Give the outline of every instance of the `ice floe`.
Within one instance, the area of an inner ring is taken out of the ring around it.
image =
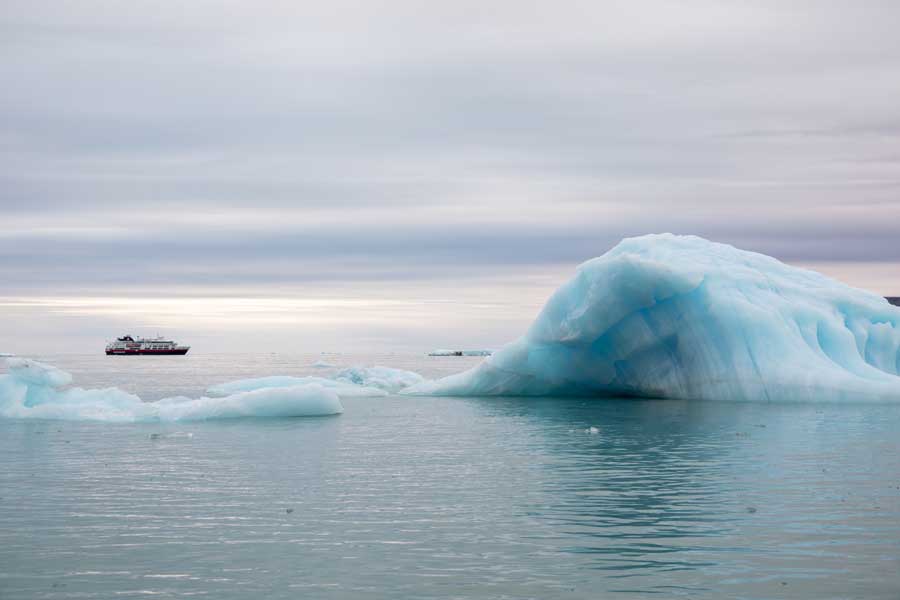
[[[0,417],[23,419],[33,418],[42,419],[88,420],[120,422],[204,420],[246,417],[289,417],[333,415],[344,411],[339,396],[331,389],[315,384],[309,384],[239,392],[216,398],[204,397],[198,398],[176,397],[145,403],[137,396],[116,388],[99,389],[63,388],[72,382],[71,375],[52,366],[28,359],[10,358],[6,360],[8,374],[0,376]]]
[[[344,369],[329,377],[311,376],[272,376],[237,380],[211,386],[206,392],[212,396],[223,396],[239,392],[314,384],[332,390],[340,397],[372,397],[385,396],[424,382],[424,378],[415,372],[377,366],[375,367],[355,367]]]
[[[440,349],[436,349],[428,353],[428,356],[438,357],[441,356],[490,356],[495,350],[462,350]]]

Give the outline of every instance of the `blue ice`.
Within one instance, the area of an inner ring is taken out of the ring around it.
[[[333,415],[344,411],[340,399],[336,391],[314,383],[237,392],[218,398],[204,397],[198,398],[176,397],[145,403],[137,396],[116,388],[98,389],[64,388],[72,382],[71,375],[52,366],[22,358],[8,358],[7,363],[8,374],[0,376],[0,417],[20,419],[53,419],[119,422],[158,422],[218,419],[246,417],[285,417]]]
[[[900,401],[900,310],[878,295],[848,286],[812,271],[788,266],[771,257],[696,237],[662,234],[626,239],[608,252],[579,266],[574,277],[555,292],[525,335],[466,372],[412,387],[407,393],[441,395],[584,395],[766,401]]]

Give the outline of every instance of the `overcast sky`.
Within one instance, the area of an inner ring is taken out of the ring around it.
[[[87,350],[118,334],[163,332],[195,346],[309,351],[384,348],[421,351],[436,346],[495,346],[520,334],[549,293],[582,261],[605,252],[622,237],[662,231],[693,233],[815,268],[883,294],[900,294],[900,8],[896,1],[658,1],[213,2],[2,0],[0,27],[0,351],[39,352]]]

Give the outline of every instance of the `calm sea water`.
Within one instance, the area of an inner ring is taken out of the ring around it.
[[[900,598],[900,405],[780,405],[638,400],[389,397],[345,400],[346,413],[336,417],[129,425],[76,422],[0,422],[0,599],[109,598],[132,596],[238,598],[809,598]],[[41,357],[70,371],[84,387],[117,386],[151,399],[180,394],[198,397],[209,384],[253,375],[321,373],[307,366],[321,358],[340,365],[383,364],[434,376],[462,370],[479,359],[406,356],[263,356],[105,357]]]

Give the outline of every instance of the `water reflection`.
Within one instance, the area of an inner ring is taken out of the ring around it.
[[[813,407],[784,407],[766,412],[757,406],[663,400],[550,398],[544,399],[505,398],[470,400],[483,419],[517,419],[532,433],[528,445],[540,444],[543,493],[537,503],[523,503],[518,509],[550,526],[557,551],[579,556],[592,569],[606,572],[606,578],[645,578],[646,586],[639,585],[631,591],[659,591],[673,587],[697,591],[710,582],[701,573],[720,567],[724,573],[743,570],[739,555],[755,552],[742,531],[743,525],[763,517],[757,504],[768,508],[777,501],[777,488],[769,499],[751,491],[745,476],[756,471],[753,461],[766,466],[765,447],[779,438],[785,414],[808,420]],[[587,432],[591,426],[600,429],[596,435]]]
[[[57,582],[56,598],[96,598],[153,593],[167,598],[196,593],[218,598],[370,597],[375,598],[605,598],[658,593],[695,598],[895,598],[900,582],[900,407],[727,404],[649,400],[446,398],[348,398],[343,416],[323,419],[253,419],[190,424],[0,423],[0,454],[6,458],[0,477],[0,596],[36,598]],[[197,388],[211,377],[191,375],[170,384]],[[154,366],[148,363],[147,373],[133,379],[152,383]]]

